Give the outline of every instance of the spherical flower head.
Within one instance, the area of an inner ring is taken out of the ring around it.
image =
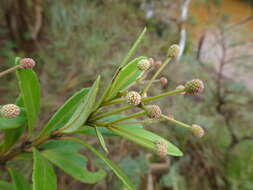
[[[144,71],[148,70],[151,66],[150,60],[146,59],[141,60],[138,64],[139,65],[137,65],[140,70]]]
[[[4,105],[1,109],[0,112],[3,117],[10,118],[14,118],[18,116],[19,116],[20,112],[20,109],[17,105],[13,104],[6,104],[8,105]]]
[[[24,69],[29,68],[33,68],[36,64],[36,63],[33,59],[29,58],[25,58],[21,60],[20,63],[21,68],[26,68]]]
[[[177,57],[180,51],[180,49],[179,45],[175,44],[171,46],[170,46],[168,50],[168,57]]]
[[[187,82],[185,85],[186,92],[190,94],[195,94],[203,92],[204,88],[204,84],[201,80],[197,79],[193,79],[193,80]]]
[[[132,91],[131,91],[127,93],[127,100],[129,104],[137,106],[138,105],[141,103],[141,96],[138,92]]]
[[[162,86],[165,87],[166,86],[168,82],[167,78],[163,77],[159,79]]]
[[[181,90],[185,89],[185,86],[184,85],[180,85],[176,87],[176,90]],[[183,95],[186,93],[184,92],[179,93]]]
[[[194,135],[199,138],[202,138],[203,137],[205,132],[204,133],[204,129],[200,126],[195,124],[193,124],[191,130]]]
[[[158,156],[163,157],[165,157],[167,154],[168,145],[166,141],[161,139],[160,139],[158,140],[157,140],[155,144],[156,144],[156,151],[158,155]]]
[[[150,118],[152,118],[157,119],[161,117],[162,113],[162,112],[159,106],[155,105],[150,105],[148,106],[147,107],[147,113]]]

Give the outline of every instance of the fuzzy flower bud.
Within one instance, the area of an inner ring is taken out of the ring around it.
[[[131,91],[127,93],[127,100],[129,104],[137,106],[138,105],[141,103],[141,96],[138,92],[132,91]]]
[[[151,64],[149,60],[148,59],[145,59],[141,60],[138,64],[138,68],[143,71],[144,71],[148,70],[151,66]]]
[[[204,129],[200,126],[195,124],[193,124],[191,130],[194,135],[199,138],[203,137],[205,132],[204,133]]]
[[[157,119],[161,117],[162,113],[162,112],[159,106],[155,105],[150,105],[148,106],[147,107],[147,113],[150,118],[152,118]]]
[[[198,79],[194,79],[192,80],[187,82],[185,85],[186,92],[190,94],[195,94],[203,92],[204,88],[204,85],[202,81]]]
[[[13,118],[17,117],[20,113],[20,109],[17,105],[13,104],[7,104],[5,105],[1,108],[0,112],[3,117],[9,118]]]
[[[167,78],[163,77],[159,79],[162,86],[165,87],[166,86],[168,82]]]
[[[176,90],[181,90],[185,89],[185,86],[181,85],[180,85],[176,87]],[[186,93],[184,92],[179,93],[182,95],[183,95]]]
[[[157,155],[159,155],[161,157],[165,157],[167,154],[168,145],[166,141],[162,140],[157,140],[156,143],[156,149]]]
[[[36,63],[33,59],[29,58],[25,58],[21,60],[20,63],[21,68],[33,68],[36,64]]]
[[[157,69],[161,67],[162,63],[161,61],[156,61],[155,60],[154,65]]]
[[[171,46],[170,45],[168,52],[168,57],[177,57],[180,51],[180,49],[179,45],[175,44]]]

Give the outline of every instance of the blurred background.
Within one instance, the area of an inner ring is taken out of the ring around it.
[[[206,136],[200,140],[193,137],[188,133],[167,123],[153,124],[144,127],[165,137],[178,146],[186,154],[180,158],[169,157],[165,159],[159,159],[155,154],[121,138],[106,138],[110,152],[108,157],[119,164],[136,185],[139,190],[253,190],[253,96],[252,92],[253,88],[253,0],[248,0],[70,0],[0,0],[0,67],[1,71],[13,66],[15,56],[34,58],[37,62],[36,70],[40,77],[43,96],[43,110],[40,116],[42,126],[59,106],[78,89],[91,85],[98,74],[102,75],[104,84],[112,77],[113,73],[142,29],[147,25],[148,31],[138,51],[136,56],[143,55],[153,57],[156,61],[164,60],[168,46],[174,43],[179,43],[184,53],[163,72],[162,76],[168,78],[167,86],[156,85],[152,88],[150,95],[170,90],[190,79],[199,78],[205,82],[205,92],[198,96],[177,96],[161,100],[156,103],[163,107],[165,113],[173,114],[176,119],[189,123],[198,123],[206,129]],[[86,185],[72,179],[58,170],[59,190],[121,190],[125,189],[115,176],[111,173],[102,181],[94,185]],[[15,75],[11,74],[1,79],[0,88],[0,104],[13,103],[18,95],[18,90]],[[91,170],[97,165],[102,165],[90,155],[90,161],[89,166]],[[95,137],[87,137],[90,143],[100,149]]]

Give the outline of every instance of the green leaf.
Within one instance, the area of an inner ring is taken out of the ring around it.
[[[94,128],[94,127],[86,125],[85,125],[81,127],[76,131],[76,133],[83,134],[87,135],[96,136],[96,132]],[[105,128],[101,127],[100,129],[100,133],[101,131],[102,135],[107,136],[119,136]]]
[[[26,113],[24,109],[22,107],[21,110],[20,115],[15,118],[7,118],[0,116],[0,130],[11,129],[17,128],[22,126],[26,125],[27,120],[26,119]]]
[[[9,183],[4,181],[0,181],[0,190],[14,190],[14,189],[13,185]]]
[[[4,143],[3,148],[4,146],[4,151],[5,151],[12,147],[21,136],[23,134],[25,127],[18,127],[20,128],[5,130],[4,133],[5,133],[4,136]]]
[[[102,147],[107,154],[109,152],[106,146],[103,136],[100,131],[99,127],[94,127],[96,131],[97,136]]]
[[[51,140],[49,141],[44,144],[40,146],[39,145],[39,149],[47,150],[49,149],[66,150],[75,152],[83,147],[82,146],[82,145],[78,143],[65,140]]]
[[[56,190],[57,188],[57,181],[55,173],[53,168],[51,164],[34,148],[33,151],[33,157],[34,161],[33,166],[33,173],[32,177],[33,183],[33,190]]]
[[[17,190],[32,190],[32,187],[27,181],[24,177],[24,175],[18,172],[18,171],[11,168],[8,168],[8,170],[10,174],[12,181],[14,185],[14,189]]]
[[[65,172],[74,178],[81,181],[85,183],[93,184],[102,179],[105,175],[105,171],[101,170],[97,172],[91,172],[86,169],[87,160],[84,156],[69,150],[60,150],[53,149],[49,150],[45,150],[42,154],[49,160],[54,164],[60,168]]]
[[[73,115],[75,111],[80,104],[81,102],[87,94],[89,92],[90,88],[84,88],[76,93],[65,102],[57,111],[51,118],[41,131],[39,135],[39,137],[45,136],[46,135],[53,131],[62,127],[66,124]]]
[[[142,60],[147,58],[143,56],[142,56],[133,60],[123,67],[119,72],[113,81],[106,97],[105,100],[110,100],[115,97],[118,93],[120,91],[124,90],[128,88],[132,85],[135,84],[137,78],[141,77],[144,73],[144,71],[140,70],[137,65]]]
[[[89,116],[92,112],[94,107],[93,107],[96,101],[96,97],[98,90],[100,81],[100,77],[98,77],[86,96],[81,100],[80,104],[77,108],[73,115],[68,122],[64,127],[65,128],[64,132],[66,133],[70,133],[73,132],[83,125],[85,123]]]
[[[116,127],[108,127],[108,129],[109,129],[115,133],[125,138],[147,148],[151,149],[155,151],[156,149],[156,143],[158,140],[162,140],[166,142],[167,142],[168,149],[167,152],[168,155],[177,156],[182,156],[183,154],[177,147],[165,139],[156,134],[141,128],[137,128],[131,129],[131,130],[127,128],[123,128],[119,126],[114,126]]]
[[[96,131],[95,131],[94,127],[93,127],[86,125],[84,126],[83,126],[77,131],[75,132],[82,134],[92,135],[94,136],[96,135]],[[107,122],[112,122],[114,121],[122,118],[125,117],[123,114],[116,114],[104,118],[98,121]],[[107,136],[118,136],[118,135],[111,131],[106,128],[102,127],[99,127],[102,134],[102,135]],[[142,125],[140,124],[118,124],[118,126],[120,126],[124,128],[129,128],[130,130],[136,128],[142,128]],[[130,119],[129,122],[133,122],[138,121],[135,119]]]
[[[18,161],[32,161],[33,157],[34,156],[30,153],[22,153],[16,156],[15,155],[15,159],[14,157],[13,160]]]
[[[110,167],[115,174],[126,186],[128,188],[131,190],[135,190],[135,186],[134,185],[129,179],[123,171],[116,165],[103,155],[97,151],[93,147],[81,140],[77,138],[73,137],[66,137],[65,139],[73,141],[78,142],[89,149],[90,150],[106,163],[108,167]]]
[[[40,109],[40,86],[39,81],[35,72],[31,69],[24,69],[20,68],[19,70],[18,68],[16,73],[19,81],[19,86],[24,104],[24,106],[27,112],[27,116],[29,133],[31,134],[34,128],[37,123]],[[16,58],[16,64],[19,64],[19,58]]]

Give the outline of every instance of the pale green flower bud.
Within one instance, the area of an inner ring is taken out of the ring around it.
[[[202,138],[203,137],[205,132],[204,133],[204,129],[200,126],[195,124],[193,124],[191,130],[194,135],[199,138]]]
[[[173,57],[171,58],[176,57],[177,57],[180,51],[180,49],[179,45],[175,44],[171,46],[170,46],[168,50],[168,55],[167,53],[168,57]]]
[[[168,145],[166,141],[162,140],[157,140],[156,143],[156,151],[157,155],[161,157],[165,157],[167,154]]]
[[[138,64],[138,68],[143,71],[144,71],[148,70],[151,66],[150,60],[146,59],[141,60]]]
[[[192,80],[187,82],[185,85],[186,92],[190,94],[195,94],[203,92],[204,88],[204,85],[202,81],[198,79],[194,79]]]
[[[155,105],[148,105],[147,108],[147,113],[150,118],[152,118],[156,119],[161,117],[162,113],[162,112],[159,106]]]
[[[138,92],[132,91],[131,91],[127,93],[127,100],[129,104],[137,106],[138,105],[141,103],[141,96]]]

